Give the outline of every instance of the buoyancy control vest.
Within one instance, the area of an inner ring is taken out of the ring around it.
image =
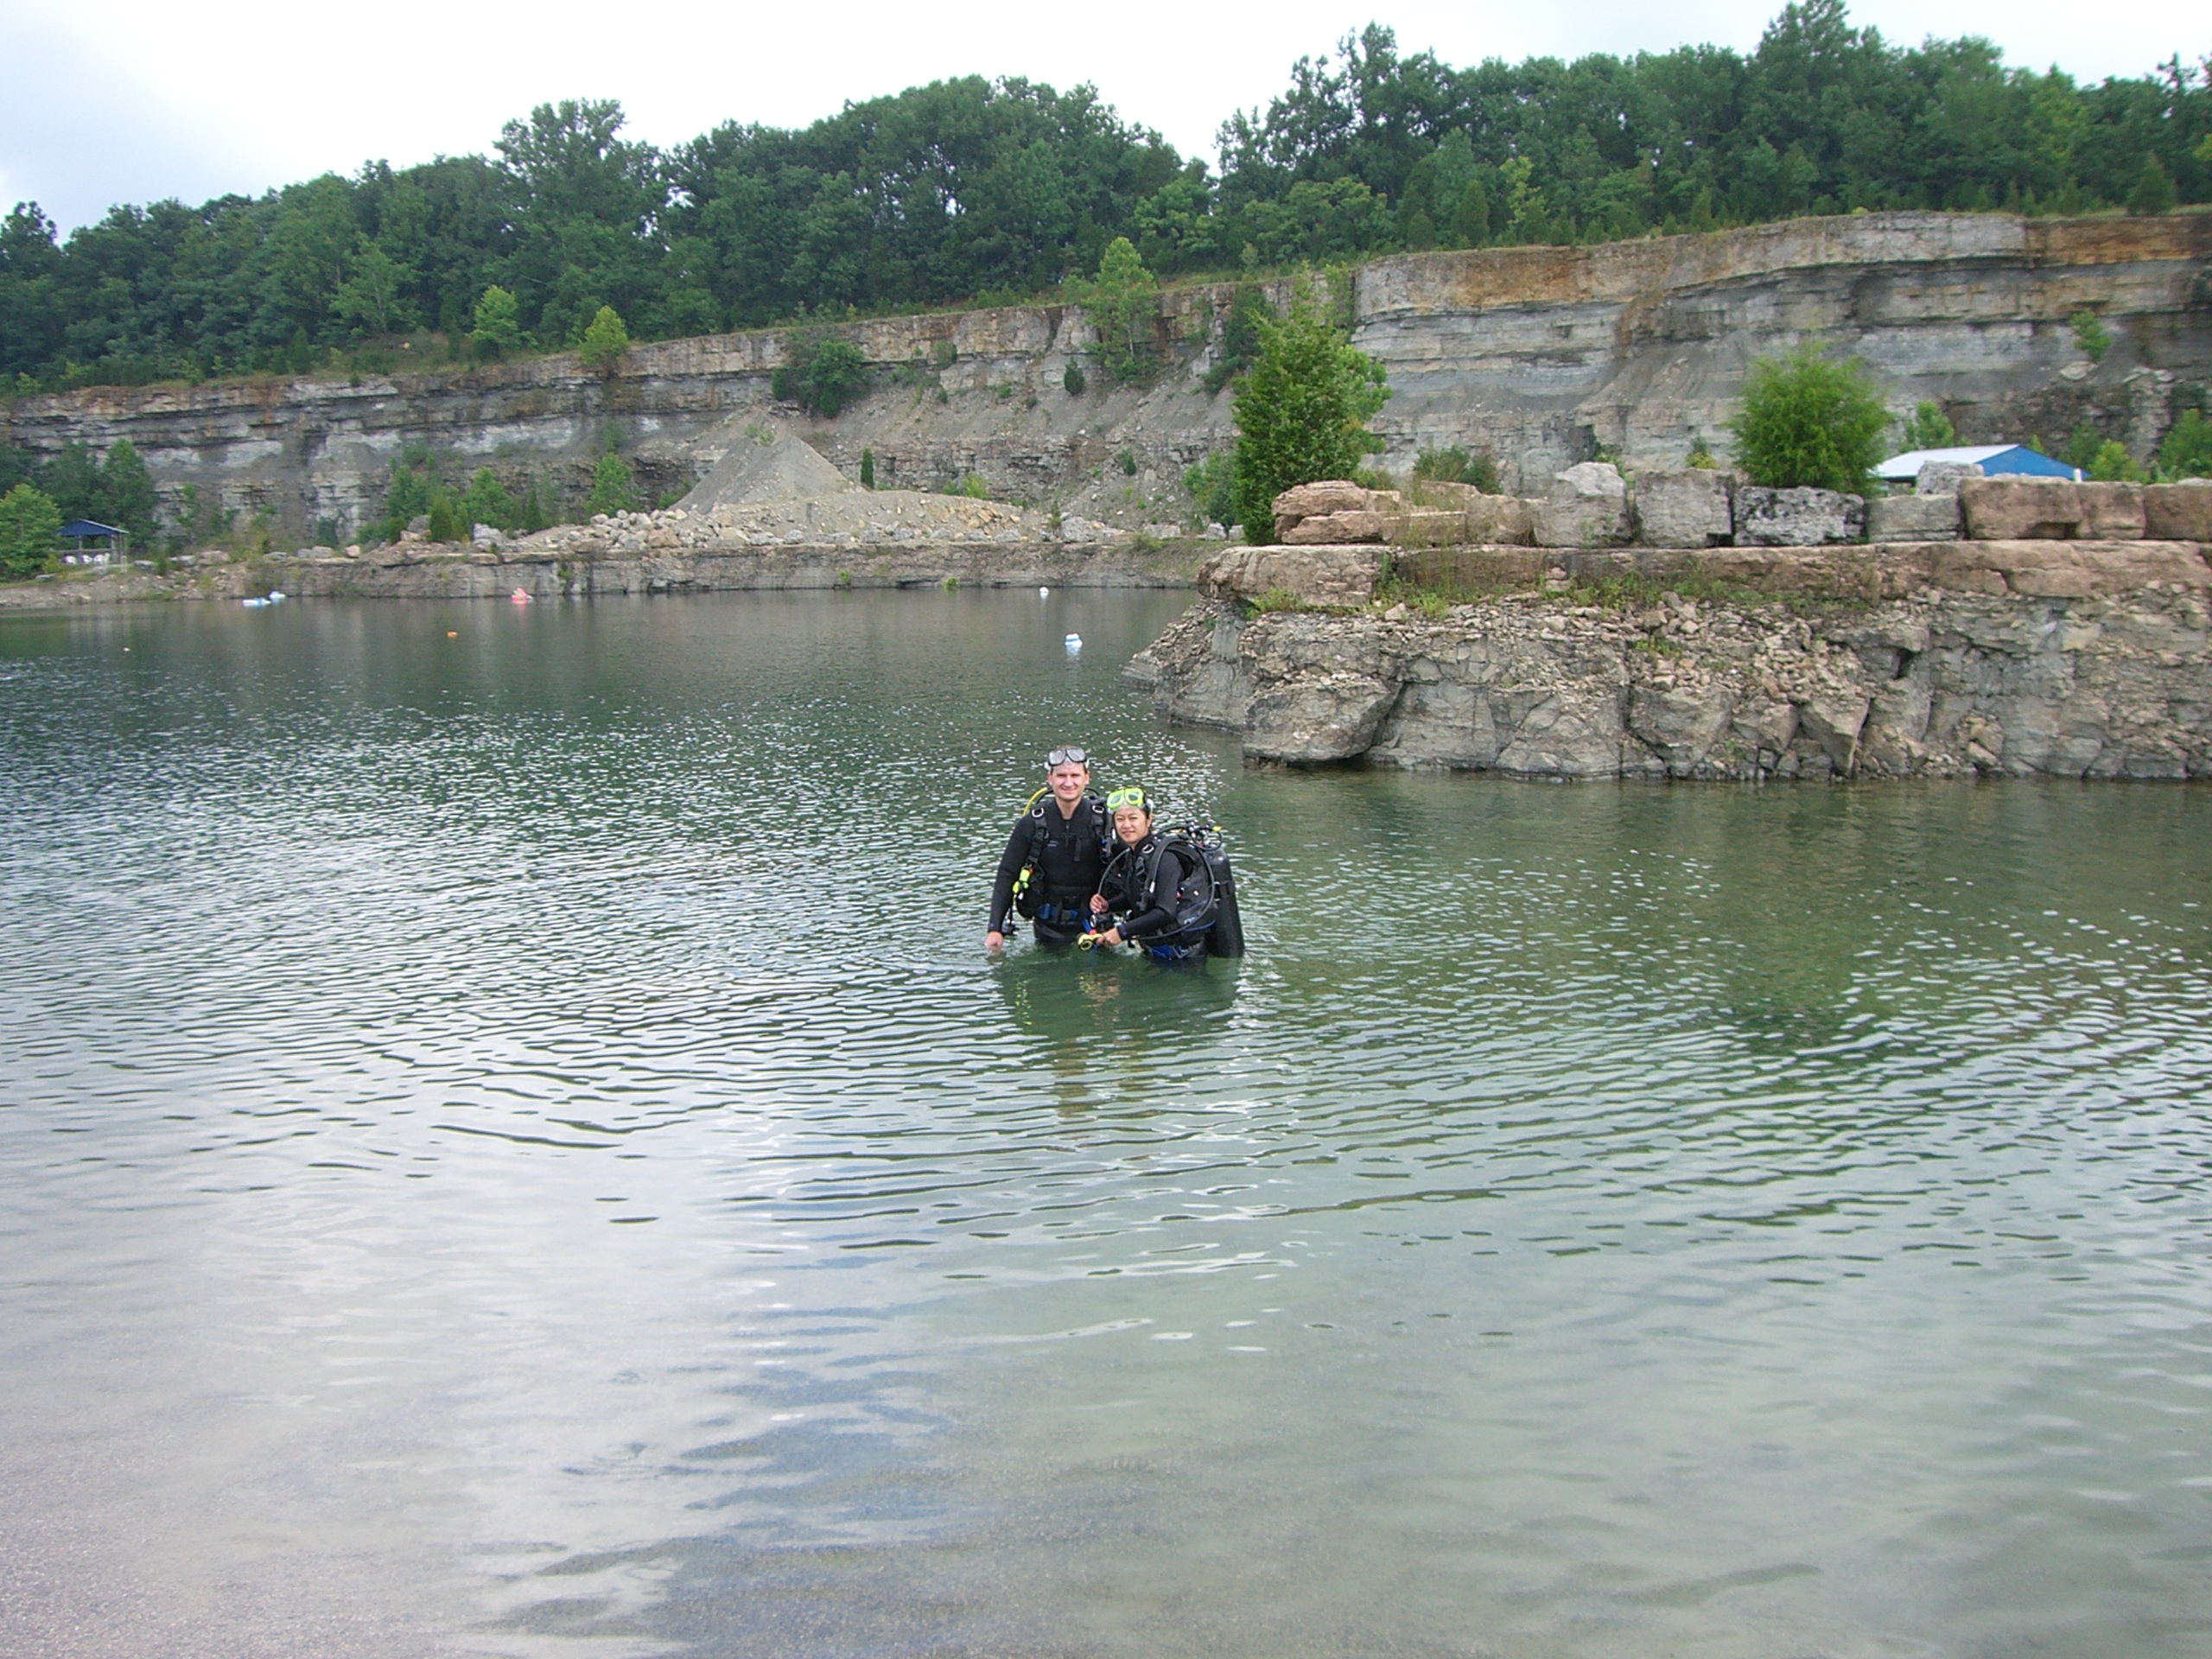
[[[1127,874],[1124,891],[1133,916],[1157,907],[1170,910],[1175,922],[1158,937],[1136,941],[1146,945],[1202,946],[1211,954],[1233,957],[1245,954],[1234,875],[1218,827],[1192,823],[1156,831],[1140,850],[1117,847],[1107,868],[1126,860],[1135,860]],[[1184,874],[1173,894],[1160,893],[1160,853],[1172,852]]]
[[[1047,904],[1085,903],[1096,889],[1111,839],[1110,820],[1100,794],[1086,790],[1072,815],[1062,816],[1056,798],[1042,790],[1030,800],[1025,817],[1031,836],[1027,859],[1014,884],[1013,895],[1015,912],[1026,919],[1036,919],[1040,908]]]

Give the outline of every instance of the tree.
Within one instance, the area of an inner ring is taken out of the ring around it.
[[[332,312],[361,333],[381,335],[406,326],[413,315],[404,298],[405,289],[417,278],[413,268],[392,258],[379,245],[365,237],[359,238],[346,280],[340,285],[332,302]]]
[[[1063,378],[1064,391],[1071,397],[1080,397],[1087,391],[1087,378],[1078,360],[1071,356],[1065,365]]]
[[[54,556],[60,529],[64,520],[57,503],[28,482],[18,482],[0,501],[0,575],[20,577],[39,571]]]
[[[811,413],[830,420],[865,392],[868,378],[867,359],[858,346],[843,339],[803,331],[791,336],[787,344],[787,361],[773,372],[771,385],[772,396],[797,403]]]
[[[1755,484],[1772,487],[1816,487],[1847,493],[1859,492],[1880,454],[1880,438],[1892,421],[1863,363],[1833,361],[1808,345],[1783,357],[1758,359],[1745,376],[1744,405],[1732,424],[1738,461]]]
[[[385,540],[396,540],[413,519],[428,512],[433,495],[432,482],[404,461],[394,468],[385,498],[384,515],[375,531]]]
[[[864,447],[861,453],[859,481],[863,488],[873,490],[876,486],[874,458],[872,448]]]
[[[2172,213],[2177,204],[2177,194],[2173,181],[2156,153],[2146,154],[2136,181],[2126,200],[2128,213],[2139,216],[2152,216]]]
[[[2108,440],[2101,444],[2091,459],[2087,470],[2090,480],[2101,482],[2139,482],[2144,476],[2123,443]]]
[[[542,502],[536,476],[533,473],[527,485],[524,499],[520,511],[519,530],[525,535],[537,533],[547,527],[548,518]]]
[[[2212,477],[2212,423],[2196,409],[2189,409],[2168,431],[2157,455],[2160,474],[2168,480]]]
[[[1070,298],[1084,308],[1097,336],[1099,359],[1112,377],[1123,379],[1137,378],[1150,370],[1154,353],[1154,327],[1159,314],[1159,289],[1156,279],[1146,270],[1134,245],[1125,237],[1116,237],[1101,255],[1096,280],[1072,279],[1067,285]]]
[[[1955,429],[1938,403],[1924,399],[1918,404],[1914,415],[1904,423],[1902,441],[1904,449],[1910,451],[1954,447],[1957,442]]]
[[[620,315],[609,305],[601,305],[582,332],[579,351],[583,366],[595,372],[610,375],[630,348],[631,341],[627,328]]]
[[[482,467],[474,474],[459,504],[467,528],[480,523],[505,531],[514,531],[521,515],[515,499],[490,467]]]
[[[468,540],[472,531],[460,505],[445,488],[440,486],[432,495],[427,512],[426,537],[432,543],[456,543]]]
[[[601,457],[594,469],[593,486],[585,506],[586,517],[638,511],[644,504],[635,485],[634,471],[630,463],[612,451]]]
[[[521,343],[518,303],[515,296],[505,289],[495,284],[486,287],[474,306],[471,340],[479,357],[494,361]]]
[[[1236,451],[1236,505],[1248,539],[1262,543],[1273,535],[1273,499],[1277,494],[1299,484],[1351,475],[1365,455],[1382,449],[1382,441],[1364,429],[1389,397],[1383,367],[1359,352],[1318,311],[1308,291],[1301,286],[1286,318],[1261,321],[1259,355],[1235,397],[1234,413],[1239,433]]]

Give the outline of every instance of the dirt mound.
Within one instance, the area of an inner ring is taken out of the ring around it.
[[[805,500],[855,492],[859,487],[810,446],[788,434],[774,435],[764,444],[756,429],[735,433],[730,449],[677,505],[688,512],[705,512],[719,506],[741,506],[776,501]]]

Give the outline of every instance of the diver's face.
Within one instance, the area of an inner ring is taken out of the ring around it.
[[[1071,806],[1081,798],[1090,782],[1090,772],[1085,766],[1071,763],[1052,768],[1048,774],[1048,784],[1052,795],[1065,806]]]
[[[1141,842],[1148,831],[1151,816],[1139,808],[1122,808],[1114,814],[1114,825],[1117,837],[1126,845],[1134,846]]]

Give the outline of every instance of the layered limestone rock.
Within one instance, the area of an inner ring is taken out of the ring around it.
[[[1640,474],[1634,481],[1632,496],[1637,541],[1648,545],[1671,548],[1698,548],[1724,544],[1734,538],[1734,495],[1738,483],[1732,473],[1707,468],[1687,468],[1677,471],[1658,471]]]
[[[2212,777],[2212,567],[2191,543],[2038,542],[1933,543],[1916,550],[1910,589],[1803,615],[1778,601],[1700,601],[1672,593],[1638,610],[1605,609],[1541,591],[1454,607],[1433,620],[1396,609],[1347,615],[1280,611],[1255,614],[1231,599],[1206,598],[1130,664],[1127,675],[1169,718],[1236,730],[1251,758],[1305,765],[1346,761],[1497,771],[1526,776],[1740,779],[2005,773],[2143,779]],[[1867,550],[1777,550],[1805,565],[1867,557]]]
[[[1865,538],[1867,505],[1862,496],[1810,487],[1779,488],[1745,486],[1735,493],[1735,535],[1740,543],[1766,546],[1811,546],[1858,542]]]
[[[1632,525],[1627,485],[1618,468],[1608,462],[1581,462],[1554,474],[1549,493],[1535,508],[1535,544],[1555,548],[1594,548],[1623,544],[1630,540]]]

